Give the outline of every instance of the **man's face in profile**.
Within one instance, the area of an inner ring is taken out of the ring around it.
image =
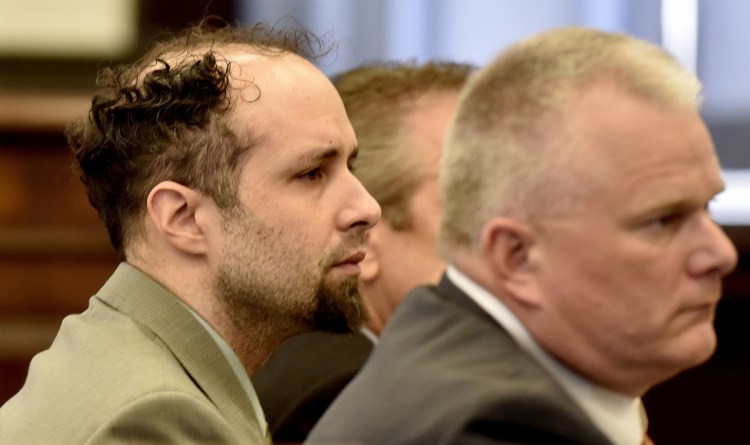
[[[671,109],[633,96],[609,83],[603,82],[585,90],[567,111],[571,119],[569,129],[580,146],[575,158],[573,186],[588,191],[581,203],[563,214],[542,222],[543,293],[555,318],[550,322],[559,323],[568,333],[559,341],[575,344],[575,348],[556,346],[622,371],[619,375],[608,376],[607,385],[628,392],[628,382],[650,375],[670,375],[705,361],[714,351],[716,344],[713,322],[716,306],[721,294],[721,280],[736,264],[736,253],[730,242],[707,213],[707,204],[723,187],[718,164],[707,129],[696,112]],[[569,366],[576,370],[576,359],[568,355]],[[580,369],[581,374],[597,373],[589,369]]]
[[[256,101],[235,101],[231,121],[240,136],[254,144],[245,157],[238,190],[241,207],[226,213],[223,260],[218,269],[217,289],[234,311],[248,310],[291,323],[301,331],[313,329],[348,331],[358,328],[365,316],[360,296],[359,263],[364,257],[364,234],[379,218],[380,208],[350,171],[356,157],[356,139],[337,92],[321,72],[298,56],[287,55],[262,58],[251,56],[249,61],[237,60],[242,76],[248,76],[260,93]]]

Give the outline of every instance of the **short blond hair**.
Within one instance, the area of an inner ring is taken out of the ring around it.
[[[383,218],[396,230],[404,230],[411,227],[411,216],[408,210],[409,200],[424,176],[420,160],[411,154],[404,139],[405,123],[420,97],[430,93],[458,92],[467,79],[472,69],[469,65],[447,62],[432,61],[419,65],[410,62],[373,64],[353,69],[334,78],[333,82],[340,94],[358,140],[359,154],[354,173],[381,206]]]
[[[600,80],[611,82],[630,94],[671,107],[694,110],[699,108],[701,85],[697,78],[661,48],[630,36],[578,27],[567,27],[544,32],[512,46],[470,79],[460,97],[457,113],[446,138],[441,175],[442,179],[443,209],[440,239],[440,251],[449,259],[452,249],[476,246],[483,225],[492,217],[502,215],[523,219],[540,218],[571,207],[581,191],[570,185],[573,138],[567,133],[565,108],[579,90]]]

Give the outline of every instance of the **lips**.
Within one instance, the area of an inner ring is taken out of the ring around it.
[[[721,291],[707,297],[697,298],[693,301],[689,303],[685,304],[682,310],[686,312],[693,311],[711,310],[715,310],[717,305],[721,298]]]
[[[357,251],[348,256],[342,260],[335,263],[333,267],[352,264],[357,264],[364,260],[366,253],[365,251]]]
[[[327,269],[334,271],[338,274],[340,273],[349,276],[355,277],[361,275],[361,269],[359,263],[363,261],[366,255],[365,251],[361,250],[358,250],[340,260],[338,260]]]

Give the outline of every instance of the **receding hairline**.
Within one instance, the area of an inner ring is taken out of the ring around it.
[[[218,63],[223,63],[226,70],[232,65],[249,62],[263,62],[275,58],[293,58],[314,66],[307,58],[288,50],[265,48],[258,44],[231,42],[200,45],[195,47],[183,48],[179,50],[167,50],[143,61],[143,66],[136,77],[139,84],[145,75],[161,68],[166,64],[173,68],[185,66],[199,61],[208,54],[214,55]]]

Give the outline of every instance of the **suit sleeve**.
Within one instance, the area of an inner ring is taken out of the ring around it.
[[[135,400],[116,412],[112,418],[98,429],[86,443],[91,445],[148,444],[232,444],[248,441],[240,438],[238,434],[221,416],[214,406],[208,402],[180,392],[168,392],[148,395]]]

